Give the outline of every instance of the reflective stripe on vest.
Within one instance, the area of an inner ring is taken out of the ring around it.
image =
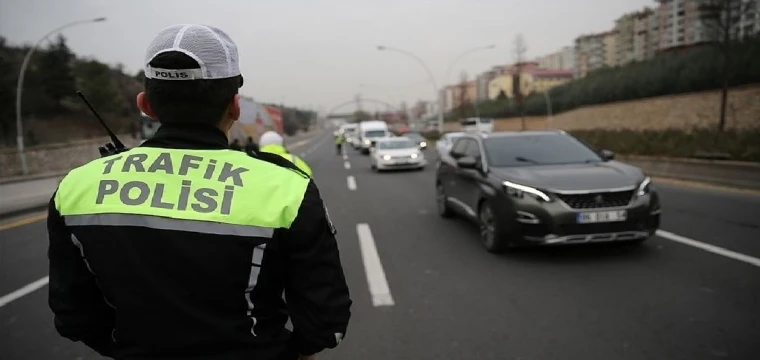
[[[282,167],[253,158],[242,152],[230,150],[186,150],[151,148],[136,148],[127,152],[93,161],[70,172],[61,182],[55,198],[56,207],[69,225],[90,225],[141,226],[171,230],[180,230],[219,234],[271,237],[275,228],[289,228],[298,213],[309,179]]]

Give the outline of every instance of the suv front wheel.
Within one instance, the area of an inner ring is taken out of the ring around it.
[[[488,252],[495,253],[500,253],[506,251],[510,246],[508,235],[504,229],[503,222],[496,219],[492,206],[488,200],[483,200],[478,209],[478,223],[480,231],[480,235],[481,241]]]

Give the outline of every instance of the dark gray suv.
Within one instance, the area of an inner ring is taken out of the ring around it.
[[[450,153],[443,156],[438,164],[436,183],[438,213],[445,218],[457,214],[475,221],[480,225],[481,240],[489,252],[500,252],[515,246],[564,244],[619,241],[642,242],[654,234],[660,223],[660,206],[657,194],[650,180],[640,169],[614,160],[614,153],[604,150],[598,152],[563,131],[528,131],[524,132],[470,133],[458,138],[452,147]]]

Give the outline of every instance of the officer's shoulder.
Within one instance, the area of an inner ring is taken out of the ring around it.
[[[303,172],[303,171],[290,161],[277,154],[269,153],[260,151],[255,153],[255,156],[248,157],[255,161],[256,160],[264,162],[275,166],[281,168],[286,169],[290,172],[295,174],[305,179],[309,179],[309,176]]]

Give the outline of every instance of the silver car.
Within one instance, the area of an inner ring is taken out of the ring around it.
[[[377,171],[397,169],[423,169],[427,163],[423,153],[419,148],[417,143],[410,139],[405,137],[389,137],[376,140],[375,146],[371,149],[370,158],[371,166],[373,170]]]

